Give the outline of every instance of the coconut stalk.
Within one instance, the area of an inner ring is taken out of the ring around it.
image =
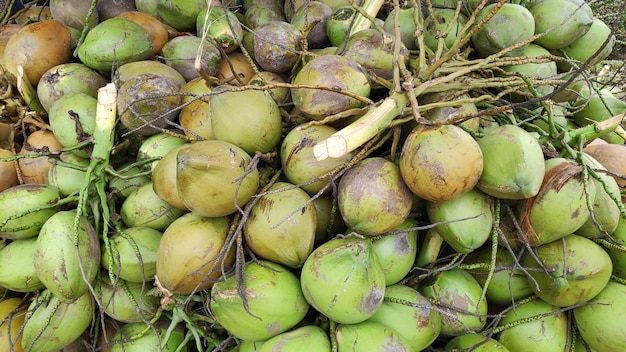
[[[97,106],[96,111],[96,128],[93,134],[94,141],[90,164],[85,175],[85,186],[80,190],[77,208],[78,209],[74,225],[75,243],[78,241],[78,228],[82,216],[88,217],[89,208],[86,206],[90,204],[96,220],[95,223],[96,231],[101,229],[107,255],[111,255],[110,245],[108,241],[108,226],[97,227],[101,215],[107,223],[110,218],[110,214],[106,191],[106,181],[105,170],[109,163],[110,154],[114,144],[114,130],[116,121],[117,101],[117,89],[113,83],[109,83],[98,90]],[[97,199],[90,200],[89,197],[93,196],[92,187],[96,188],[94,192],[98,195]],[[101,206],[101,213],[94,211]],[[109,273],[111,277],[113,273],[110,269]]]
[[[329,157],[336,158],[344,156],[364,144],[376,135],[388,128],[392,120],[400,114],[405,106],[409,103],[408,95],[396,93],[385,99],[377,108],[372,110],[356,121],[343,129],[337,132],[325,140],[315,145],[313,151],[317,160],[324,160]]]
[[[358,31],[370,28],[372,23],[372,19],[375,18],[378,12],[384,3],[384,0],[363,0],[360,6],[356,6],[355,1],[351,0],[350,2],[352,6],[354,6],[357,11],[353,24],[346,39]]]
[[[584,138],[584,141],[589,141],[603,136],[614,131],[620,135],[626,141],[626,133],[621,125],[620,125],[626,115],[626,114],[622,113],[605,120],[592,124],[573,130],[567,131],[563,138],[563,142],[571,146],[577,146],[581,138]]]
[[[28,80],[25,75],[24,69],[22,65],[18,65],[16,78],[17,82],[16,86],[20,94],[24,100],[31,110],[37,112],[41,112],[45,111],[43,107],[39,101],[36,90],[33,87]]]

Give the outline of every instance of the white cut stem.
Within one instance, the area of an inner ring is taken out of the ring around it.
[[[339,158],[344,156],[366,143],[375,136],[389,127],[393,119],[399,115],[408,101],[406,94],[395,94],[385,99],[378,107],[370,111],[348,126],[335,133],[328,138],[316,144],[313,149],[314,155],[319,162],[328,158]]]
[[[96,128],[93,135],[94,141],[93,157],[100,159],[107,160],[114,142],[113,133],[116,119],[117,103],[117,91],[113,83],[109,83],[98,90],[96,117]]]

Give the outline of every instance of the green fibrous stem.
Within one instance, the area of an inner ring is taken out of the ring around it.
[[[382,6],[385,0],[362,0],[360,5],[357,9],[356,19],[355,17],[354,23],[350,31],[349,36],[350,36],[359,31],[370,27],[372,22],[371,19],[375,17]],[[360,1],[356,0],[357,1],[351,1],[352,5]]]
[[[116,107],[117,91],[114,84],[110,83],[98,90],[98,101],[96,113],[96,128],[92,136],[94,141],[92,154],[90,164],[85,175],[86,179],[85,186],[79,191],[78,209],[74,225],[74,239],[76,246],[78,242],[78,229],[82,216],[88,217],[89,205],[97,220],[101,214],[104,221],[108,223],[110,216],[109,206],[106,193],[106,180],[105,173],[109,163],[110,153],[114,144],[114,130],[116,118]],[[108,225],[102,225],[98,227],[96,222],[96,228],[102,231],[103,240],[108,253],[110,246],[108,242]]]
[[[330,157],[335,158],[341,157],[346,155],[359,147],[381,132],[387,129],[394,118],[400,114],[404,107],[409,102],[407,94],[400,94],[396,93],[384,100],[377,108],[366,114],[345,128],[332,135],[327,139],[314,146],[314,154],[317,160],[324,160]]]

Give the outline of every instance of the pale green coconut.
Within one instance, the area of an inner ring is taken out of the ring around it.
[[[497,340],[511,351],[519,351],[524,347],[528,347],[523,351],[564,351],[569,336],[568,332],[569,326],[567,315],[564,311],[557,311],[561,308],[549,304],[539,299],[535,299],[530,301],[517,305],[505,313],[498,325],[502,326],[515,323],[514,325],[504,330],[497,336]]]
[[[306,260],[301,271],[301,282],[302,290],[306,299],[314,308],[334,322],[346,324],[355,324],[364,321],[373,315],[382,303],[385,290],[385,275],[379,259],[373,250],[370,240],[362,240],[355,237],[335,238],[317,247]]]
[[[533,16],[535,24],[535,34],[545,33],[543,36],[535,40],[536,43],[548,49],[559,49],[569,45],[586,33],[593,22],[593,13],[591,7],[583,0],[533,0],[528,7]]]
[[[346,224],[355,231],[365,235],[377,235],[391,230],[402,224],[408,217],[412,207],[413,195],[402,179],[398,166],[394,163],[381,157],[370,157],[359,162],[348,170],[342,177],[339,183],[337,198],[339,210]]]
[[[582,167],[573,160],[562,158],[552,158],[545,161],[546,173],[544,181],[537,195],[526,200],[519,200],[518,205],[518,222],[524,232],[522,241],[528,243],[532,246],[536,246],[562,238],[575,232],[586,222],[590,215],[587,205],[587,195],[593,200],[597,191],[593,182],[587,182],[587,188],[583,180]]]
[[[548,62],[534,63],[528,63],[506,66],[503,69],[508,72],[519,74],[532,79],[539,79],[543,80],[554,79],[558,72],[556,62],[552,61],[546,61]],[[549,56],[551,53],[546,49],[539,45],[531,43],[520,49],[519,56],[537,57],[544,56]],[[534,87],[540,97],[545,96],[555,90],[554,86],[542,84],[535,84]],[[528,92],[527,88],[522,89],[526,92]]]
[[[271,338],[264,342],[257,352],[287,352],[291,351],[306,352],[331,352],[331,346],[328,333],[318,326],[312,325],[307,325],[282,333]]]
[[[215,139],[231,143],[241,148],[252,156],[257,152],[267,153],[280,143],[282,128],[282,121],[278,104],[267,91],[259,90],[230,90],[224,86],[213,89],[209,99],[209,109],[211,117],[211,126]]]
[[[95,230],[85,217],[77,217],[76,209],[69,211],[60,211],[48,219],[43,225],[37,238],[37,245],[33,258],[36,272],[39,278],[49,291],[62,302],[74,301],[88,292],[91,283],[95,278],[100,268],[100,259],[101,252],[99,240]]]
[[[408,286],[400,284],[397,284],[386,287],[385,297],[389,300],[385,300],[373,316],[367,320],[378,323],[397,332],[400,336],[404,340],[417,351],[421,351],[431,345],[439,335],[441,331],[441,326],[442,316],[433,303],[416,290]]]
[[[588,65],[592,66],[607,58],[611,53],[615,45],[616,38],[609,26],[599,18],[594,17],[591,25],[586,33],[575,41],[564,47],[560,51],[563,56],[570,59],[576,60],[581,63],[590,60]],[[564,61],[557,64],[563,69],[569,69],[570,65]],[[608,41],[606,45],[602,47],[607,39]]]
[[[583,339],[594,351],[601,352],[609,352],[622,350],[626,344],[626,328],[624,324],[620,323],[623,319],[626,308],[626,300],[624,300],[626,293],[626,285],[615,282],[609,282],[603,290],[589,302],[590,304],[579,307],[573,309],[575,321],[579,332]]]
[[[447,243],[460,253],[469,253],[481,247],[490,237],[493,223],[492,214],[492,198],[476,188],[472,188],[471,190],[453,199],[440,202],[427,202],[426,209],[429,218],[432,224],[440,223],[435,228],[440,235],[444,238]]]
[[[212,315],[221,326],[234,336],[243,340],[267,340],[296,326],[305,316],[309,309],[309,305],[303,296],[298,278],[284,266],[267,261],[261,259],[260,263],[250,262],[245,265],[244,271],[246,307],[238,291],[239,286],[235,274],[214,284],[211,290],[211,298],[207,303]]]
[[[478,332],[482,330],[486,323],[488,305],[486,299],[481,299],[482,291],[482,287],[478,282],[470,273],[463,269],[456,267],[452,269],[442,271],[425,280],[420,283],[419,290],[424,296],[441,304],[440,308],[443,310],[442,317],[442,321],[441,334],[445,336],[453,336],[473,331]],[[446,308],[445,305],[452,307],[456,307],[456,309]]]
[[[47,290],[45,290],[30,304],[27,318],[23,326],[22,337],[22,345],[25,351],[59,351],[76,339],[88,328],[92,321],[94,307],[94,303],[90,293],[86,293],[72,301],[64,302]]]
[[[354,324],[345,324],[339,325],[335,331],[338,351],[353,351],[357,352],[374,351],[387,351],[408,352],[412,351],[411,345],[403,339],[397,331],[370,320]]]
[[[602,247],[589,239],[574,234],[565,237],[561,240],[554,241],[540,246],[536,248],[536,253],[525,252],[522,258],[522,265],[526,268],[531,282],[536,283],[530,286],[537,296],[546,302],[554,306],[565,307],[587,302],[601,291],[607,285],[612,273],[612,265],[610,257]]]
[[[539,192],[545,172],[545,163],[542,149],[537,139],[525,130],[515,125],[502,125],[493,129],[483,137],[477,140],[483,154],[483,171],[476,187],[485,193],[501,199],[526,199],[534,196]]]
[[[520,5],[509,3],[505,3],[482,27],[475,32],[471,39],[473,45],[479,56],[484,57],[497,53],[504,49],[526,41],[534,35],[535,31],[535,22],[531,12],[526,8]],[[476,19],[477,24],[486,17],[494,8],[497,4],[491,4],[484,7],[479,13]],[[519,56],[520,48],[510,51],[508,56]]]
[[[618,203],[621,199],[621,194],[619,186],[614,178],[606,173],[606,168],[588,154],[583,154],[585,160],[591,168],[595,170],[598,178],[591,178],[596,188],[596,194],[593,200],[593,219],[591,215],[588,220],[575,233],[590,238],[597,238],[612,234],[617,228],[621,215]]]
[[[146,29],[140,25],[128,19],[118,17],[114,17],[101,22],[88,32],[83,42],[78,48],[78,57],[82,63],[91,68],[100,71],[111,71],[116,67],[130,62],[144,60],[152,54],[153,46],[150,35]]]

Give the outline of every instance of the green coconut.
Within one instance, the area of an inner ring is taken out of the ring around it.
[[[282,333],[271,338],[264,342],[261,347],[256,351],[261,352],[286,352],[290,351],[309,352],[331,352],[331,346],[328,334],[323,329],[318,326],[312,325],[306,325],[301,327]]]
[[[103,306],[104,313],[117,321],[126,323],[141,322],[154,318],[160,305],[160,298],[149,291],[152,287],[140,282],[129,282],[122,279],[115,279],[113,284],[106,273],[101,274],[98,289],[99,299]]]
[[[458,267],[452,269],[441,271],[423,281],[419,285],[419,292],[426,297],[439,303],[442,310],[442,321],[441,334],[445,336],[452,336],[462,334],[473,331],[478,332],[484,328],[486,323],[488,305],[486,299],[481,299],[482,293],[482,288],[476,279],[467,271]]]
[[[243,15],[244,20],[241,22],[249,28],[253,29],[259,26],[272,21],[285,21],[286,19],[284,14],[277,1],[275,4],[255,3],[245,7],[245,11]],[[303,28],[297,28],[301,30]],[[247,32],[253,34],[252,32]]]
[[[585,161],[592,169],[596,171],[598,178],[593,177],[592,180],[596,189],[596,194],[593,200],[593,204],[592,213],[589,218],[575,233],[592,239],[603,237],[608,234],[609,235],[613,233],[617,227],[621,216],[620,208],[617,202],[621,201],[621,194],[619,186],[614,178],[606,173],[606,168],[588,154],[583,154]]]
[[[81,189],[85,186],[87,169],[90,163],[89,159],[80,157],[71,152],[62,152],[59,156],[60,162],[56,161],[52,162],[50,167],[48,170],[48,183],[60,190],[61,194],[65,196],[73,194],[78,194]]]
[[[338,207],[345,222],[352,230],[364,235],[377,235],[394,229],[406,220],[412,208],[413,195],[402,179],[398,166],[392,162],[381,157],[370,157],[359,162],[348,170],[342,177],[339,183],[337,198]]]
[[[59,189],[50,185],[40,184],[24,184],[11,187],[0,193],[0,237],[12,239],[21,239],[37,236],[44,223],[52,216],[58,212],[60,208],[58,204],[61,197]]]
[[[485,135],[477,140],[483,155],[484,164],[482,173],[476,187],[488,195],[503,199],[526,199],[537,195],[541,186],[545,173],[545,163],[542,149],[538,140],[525,130],[515,125],[505,124],[491,130]]]
[[[572,160],[561,158],[553,158],[545,161],[546,175],[538,193],[535,197],[518,201],[518,222],[524,232],[522,242],[529,243],[532,247],[557,240],[573,233],[577,230],[586,222],[590,215],[587,205],[587,193],[590,199],[594,199],[596,192],[595,184],[588,179],[585,183],[583,179],[582,166]]]
[[[437,224],[435,228],[438,233],[443,237],[446,242],[458,252],[466,254],[471,252],[479,248],[490,238],[493,222],[492,198],[476,188],[474,188],[451,200],[439,202],[427,202],[426,208],[429,220],[433,224]]]
[[[358,323],[352,324],[340,324],[335,331],[338,351],[352,351],[357,352],[380,351],[387,351],[408,352],[413,351],[412,346],[402,338],[398,332],[381,324],[369,320]]]
[[[331,191],[331,180],[327,177],[321,178],[331,171],[343,165],[353,157],[353,153],[349,153],[342,157],[338,158],[327,158],[321,161],[317,160],[313,152],[314,146],[337,132],[337,129],[326,125],[316,125],[306,128],[302,125],[298,125],[289,131],[282,141],[280,152],[282,171],[288,181],[296,185],[300,185],[306,192],[312,195],[321,191],[327,193]]]
[[[181,93],[191,94],[188,96],[184,96],[182,100],[183,104],[179,113],[179,123],[185,135],[193,140],[210,140],[215,139],[212,128],[210,108],[208,101],[205,97],[211,92],[211,88],[203,78],[199,77],[188,82],[181,87]]]
[[[101,265],[103,269],[107,269],[111,268],[113,273],[121,279],[134,283],[140,283],[152,280],[156,272],[157,252],[162,235],[160,231],[147,227],[133,227],[120,230],[109,237],[111,253],[107,253],[105,246],[102,246],[101,261]]]
[[[626,280],[626,251],[620,250],[626,247],[626,218],[620,216],[619,220],[618,225],[615,230],[611,235],[617,245],[622,247],[614,247],[616,248],[607,247],[606,250],[610,257],[613,265],[613,274],[617,277]]]
[[[417,221],[411,218],[407,218],[403,223],[389,232],[373,239],[373,248],[380,260],[385,274],[385,281],[387,286],[395,284],[399,282],[412,270],[417,252],[417,243],[418,233],[416,229],[418,225]]]
[[[114,17],[101,22],[90,30],[85,37],[84,41],[78,48],[78,56],[81,62],[92,69],[104,71],[112,71],[115,66],[119,66],[127,63],[146,59],[152,54],[153,48],[151,36],[145,28],[131,20],[119,17]]]
[[[585,34],[570,44],[560,49],[560,53],[566,58],[575,60],[581,63],[587,62],[589,59],[588,65],[593,66],[605,59],[611,54],[615,45],[616,38],[609,26],[599,18],[594,17],[591,25]],[[571,68],[567,62],[559,62],[558,64],[562,70]]]
[[[626,102],[618,98],[608,89],[592,89],[585,87],[580,90],[579,98],[572,104],[575,110],[572,116],[578,126],[585,126],[597,122],[606,120],[618,114],[626,112]]]
[[[209,288],[233,264],[235,255],[234,247],[225,248],[228,231],[228,221],[222,217],[204,217],[194,212],[190,212],[176,219],[165,231],[159,242],[156,254],[156,277],[163,288],[173,294],[189,295],[195,292]]]
[[[384,298],[385,286],[385,276],[380,260],[374,251],[370,240],[349,237],[347,238],[335,238],[317,247],[306,260],[302,268],[300,277],[302,290],[307,301],[318,311],[335,322],[345,324],[354,324],[364,321],[373,315],[380,306]]]
[[[230,10],[226,7],[218,6],[214,6],[206,7],[198,13],[196,20],[196,32],[202,35],[206,34],[206,38],[212,38],[226,53],[230,53],[239,47],[243,37],[243,28],[235,13]]]
[[[31,237],[12,241],[0,249],[0,287],[17,292],[30,292],[39,291],[46,288],[45,286],[38,277],[33,261],[33,257],[36,251],[37,246],[35,237]]]
[[[558,72],[557,69],[557,63],[551,60],[539,63],[525,63],[507,66],[503,67],[504,71],[525,76],[531,79],[546,80],[555,78]],[[520,49],[519,56],[538,57],[552,55],[549,51],[543,47],[533,43],[531,43]],[[546,96],[554,91],[554,86],[542,84],[539,83],[534,85],[534,88],[540,97]],[[522,89],[527,92],[527,88]]]
[[[43,225],[37,238],[37,247],[33,258],[36,272],[39,278],[50,292],[63,302],[72,301],[87,293],[100,268],[100,242],[95,230],[88,220],[82,216],[78,218],[75,210],[69,211],[60,211],[48,219]]]
[[[443,36],[443,45],[444,51],[450,48],[461,34],[460,31],[466,24],[468,20],[464,14],[460,13],[455,17],[456,11],[452,8],[437,8],[433,7],[433,12],[424,20],[424,44],[433,51],[437,51],[439,44],[439,36],[445,34],[447,35]]]
[[[235,145],[227,142],[216,140],[208,140],[194,143],[187,148],[181,149],[177,155],[177,185],[182,202],[190,210],[207,217],[218,217],[231,214],[250,200],[259,187],[259,174],[257,169],[250,166],[252,159],[247,152]]]
[[[326,30],[331,46],[338,47],[344,43],[348,39],[351,22],[357,13],[356,9],[348,4],[333,9],[333,12],[326,22]]]
[[[535,34],[543,34],[543,36],[535,40],[536,43],[547,49],[559,49],[567,46],[571,44],[587,32],[593,21],[593,12],[590,6],[583,0],[536,0],[531,2],[528,8],[534,18],[535,26]]]
[[[399,165],[402,178],[412,192],[421,198],[433,202],[440,202],[453,199],[470,190],[477,184],[483,169],[483,156],[479,146],[472,136],[460,127],[452,124],[447,124],[434,127],[415,127],[405,140],[400,156]]]
[[[536,283],[530,286],[537,296],[546,302],[554,306],[565,307],[586,302],[598,294],[607,285],[612,273],[612,261],[604,249],[594,242],[584,237],[576,235],[570,235],[560,239],[537,247],[535,255],[525,251],[522,260],[523,267],[528,268],[527,273],[530,277],[531,282]]]
[[[512,46],[526,41],[532,37],[535,33],[535,23],[532,13],[525,7],[521,5],[510,3],[505,3],[491,18],[472,35],[471,40],[474,47],[479,56],[484,57],[497,53]],[[478,14],[476,18],[476,23],[478,23],[488,16],[492,10],[496,7],[496,4],[489,4],[482,9]],[[521,49],[520,47],[509,52],[507,56],[519,56]]]
[[[364,68],[385,79],[392,79],[394,67],[397,67],[399,61],[407,66],[409,58],[408,51],[401,42],[399,52],[395,53],[396,47],[396,41],[393,35],[369,28],[361,30],[351,35],[343,48],[341,55],[357,62]]]
[[[266,153],[276,147],[280,142],[282,130],[282,121],[279,106],[268,92],[261,90],[230,90],[224,86],[213,89],[209,99],[209,107],[211,118],[211,127],[215,138],[236,145],[251,155],[257,152]]]
[[[33,300],[28,309],[27,318],[23,326],[22,337],[22,345],[25,351],[59,351],[81,336],[91,324],[94,310],[94,303],[90,293],[86,293],[72,301],[64,302],[47,290],[45,290]]]
[[[177,180],[177,157],[178,151],[189,146],[190,146],[189,142],[174,147],[174,148],[169,151],[157,162],[152,171],[152,183],[154,192],[163,200],[172,206],[184,210],[189,210],[182,201],[179,195],[178,189],[176,184]]]
[[[119,330],[115,330],[115,332],[111,339],[112,343],[110,348],[110,352],[138,352],[149,351],[172,352],[187,352],[188,350],[186,345],[187,341],[185,337],[187,332],[182,326],[178,325],[170,329],[171,323],[168,319],[161,318],[154,323],[148,325],[144,322],[125,323]]]
[[[420,351],[428,347],[440,336],[442,316],[435,305],[416,290],[408,286],[397,284],[386,286],[385,295],[386,299],[378,309],[374,315],[366,321],[375,322],[395,331],[416,351]]]
[[[322,1],[308,1],[298,8],[297,8],[293,16],[290,21],[297,29],[304,33],[304,31],[308,30],[308,34],[306,37],[308,44],[308,48],[323,48],[329,45],[328,36],[326,30],[326,20],[331,16],[333,12],[332,8]]]
[[[484,246],[468,255],[464,262],[472,269],[467,269],[470,274],[484,287],[488,278],[490,279],[485,295],[489,303],[504,306],[508,306],[515,302],[535,294],[531,288],[531,283],[517,261],[509,251],[509,250],[499,245],[495,257],[495,269],[492,276],[489,277],[489,270],[492,259],[492,250],[491,246]]]
[[[466,93],[455,90],[449,90],[447,91],[437,92],[425,94],[421,96],[419,101],[421,106],[426,106],[430,104],[437,104],[444,100],[446,103],[457,102],[453,105],[440,106],[421,112],[422,117],[428,120],[437,121],[456,122],[462,117],[477,114],[478,110],[475,103],[470,101],[471,97]],[[465,119],[458,125],[478,133],[480,126],[481,118],[477,117]]]
[[[281,104],[287,103],[290,96],[290,89],[285,87],[276,87],[276,84],[285,84],[285,79],[281,75],[268,71],[260,71],[252,76],[248,84],[251,85],[261,87],[268,87],[267,91],[280,107]]]
[[[207,6],[207,2],[203,0],[159,0],[156,9],[157,16],[163,23],[180,31],[192,32],[196,29],[197,19],[202,12],[206,10]],[[198,33],[202,33],[199,30]]]
[[[361,66],[354,60],[338,55],[322,55],[310,61],[295,75],[292,81],[293,85],[318,86],[331,87],[332,91],[315,88],[292,88],[291,93],[295,107],[306,115],[316,120],[320,120],[327,116],[339,113],[349,109],[364,107],[364,102],[335,91],[344,90],[363,97],[369,97],[371,89],[369,81]]]
[[[114,83],[119,87],[133,77],[143,74],[155,74],[159,76],[164,76],[176,82],[178,86],[184,85],[186,81],[182,75],[173,68],[161,62],[153,60],[141,60],[127,63],[119,66],[115,71],[113,78]]]
[[[400,32],[400,40],[408,50],[414,50],[418,48],[418,44],[414,35],[418,29],[416,22],[417,11],[415,7],[409,7],[405,8],[393,8],[386,17],[382,28],[388,33],[395,36],[396,21],[396,16],[398,16],[398,24]]]
[[[43,108],[48,111],[54,102],[63,96],[79,92],[87,94],[96,98],[98,89],[105,85],[107,81],[101,74],[81,63],[72,62],[59,65],[52,68],[45,72],[37,84],[37,95]]]
[[[298,61],[299,57],[298,53],[301,49],[302,34],[298,28],[289,22],[281,21],[271,21],[257,27],[254,31],[253,42],[254,57],[259,64],[264,70],[276,73],[285,73],[292,69]]]
[[[511,324],[511,325],[498,334],[497,340],[511,351],[517,351],[526,350],[531,347],[533,351],[565,351],[567,346],[569,325],[567,314],[558,307],[549,304],[539,299],[534,299],[517,305],[505,312],[503,318],[499,321],[498,326],[501,327]]]
[[[460,335],[453,338],[445,345],[444,351],[464,351],[487,352],[510,352],[507,348],[495,339],[476,333],[467,333],[469,334]]]
[[[90,95],[83,93],[72,93],[64,96],[55,101],[50,108],[48,112],[48,117],[50,125],[55,136],[61,145],[66,148],[75,147],[81,143],[86,136],[91,136],[94,132],[96,128],[96,117],[97,99]],[[89,154],[87,148],[73,149],[71,152],[83,158],[87,158]]]
[[[247,307],[239,293],[239,286],[235,274],[214,284],[211,290],[211,298],[207,303],[212,315],[219,324],[231,334],[239,339],[253,341],[267,340],[294,327],[305,317],[310,308],[301,290],[298,277],[282,265],[263,260],[259,262],[249,262],[245,265],[243,274],[245,289],[244,295],[247,302]]]
[[[156,134],[162,129],[166,128],[178,115],[178,108],[181,103],[181,97],[177,94],[182,85],[178,81],[163,75],[147,73],[132,77],[126,81],[119,87],[118,92],[117,108],[122,123],[129,131],[148,136]]]
[[[626,293],[626,285],[615,282],[609,282],[601,292],[588,302],[591,304],[584,305],[573,309],[574,316],[578,330],[583,339],[590,348],[598,352],[608,352],[621,350],[626,344],[626,329],[625,325],[620,323],[626,310],[626,300],[624,300]]]
[[[218,71],[221,54],[215,43],[196,36],[187,35],[175,37],[168,41],[162,48],[160,52],[162,57],[166,64],[174,68],[184,77],[186,81],[190,81],[196,78],[200,77],[200,71],[209,76],[215,76]],[[201,53],[198,61],[199,69],[196,66],[196,57],[199,51]]]
[[[243,227],[244,239],[249,248],[256,254],[265,259],[293,268],[300,268],[306,259],[313,250],[317,223],[317,213],[309,195],[303,190],[287,182],[277,182],[264,195],[259,198],[257,203],[252,207]]]
[[[127,227],[148,227],[160,231],[164,231],[172,222],[185,213],[184,210],[174,207],[162,199],[155,193],[152,182],[146,182],[131,193],[127,197],[123,202],[120,209],[120,215],[123,222]]]
[[[189,143],[184,139],[166,132],[159,132],[144,139],[140,145],[137,152],[137,161],[144,162],[148,159],[157,159],[151,163],[141,166],[145,169],[154,171],[154,169],[160,160],[172,150],[182,145],[186,145]]]

